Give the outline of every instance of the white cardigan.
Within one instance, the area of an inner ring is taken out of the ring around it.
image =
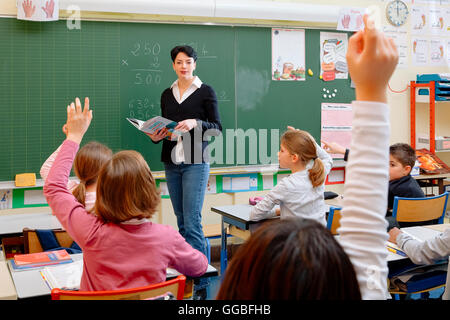
[[[390,126],[388,105],[383,103],[360,101],[354,101],[352,104],[354,116],[353,121],[351,151],[346,168],[347,174],[345,183],[342,216],[340,222],[342,226],[338,229],[339,235],[339,242],[349,257],[354,267],[359,285],[362,299],[385,299],[389,297],[387,286],[387,275],[388,275],[386,242],[388,238],[385,216],[387,207],[387,197],[389,174],[389,144]]]

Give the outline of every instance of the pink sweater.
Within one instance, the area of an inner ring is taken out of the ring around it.
[[[44,193],[48,203],[62,225],[83,250],[83,272],[80,286],[80,290],[87,291],[110,290],[138,287],[165,281],[166,277],[166,268],[171,267],[188,276],[197,277],[205,273],[208,266],[207,258],[200,252],[192,248],[177,231],[170,226],[146,222],[135,224],[126,224],[104,223],[95,216],[88,213],[84,208],[67,189],[67,182],[74,158],[79,148],[78,144],[67,139],[62,145],[61,149],[49,173],[44,186]]]

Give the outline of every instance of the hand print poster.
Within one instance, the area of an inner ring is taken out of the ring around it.
[[[339,13],[337,28],[336,29],[340,31],[358,31],[364,28],[363,16],[365,13],[365,9],[361,8],[354,8],[342,7]]]
[[[302,29],[272,29],[272,80],[283,81],[305,81],[305,31]]]
[[[17,0],[17,19],[21,20],[40,21],[57,21],[59,18],[59,0]]]

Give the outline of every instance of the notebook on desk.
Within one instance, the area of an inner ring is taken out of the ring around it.
[[[419,226],[414,226],[416,227],[411,227],[401,228],[400,230],[406,234],[410,236],[415,240],[422,242],[433,238],[440,234],[441,232],[430,228]],[[406,253],[396,244],[388,241],[387,244],[388,250],[392,252],[396,253],[400,255],[406,256]]]

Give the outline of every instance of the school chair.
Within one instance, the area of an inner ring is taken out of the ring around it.
[[[24,250],[26,254],[31,253],[41,252],[55,248],[56,249],[61,248],[73,248],[74,241],[66,231],[62,229],[54,229],[38,230],[34,229],[25,228],[23,229],[24,243]],[[40,239],[39,234],[43,234],[50,240],[44,244],[40,241],[44,239]],[[53,243],[53,248],[46,248],[47,243]]]
[[[422,222],[428,222],[436,220],[438,225],[443,223],[446,211],[449,193],[444,191],[444,193],[433,197],[415,198],[395,197],[394,200],[392,216],[399,222],[417,223]]]
[[[393,295],[394,300],[400,300],[400,296],[403,296],[415,294],[420,294],[421,299],[427,299],[431,291],[444,287],[446,284],[446,273],[442,271],[436,271],[428,274],[420,275],[417,280],[412,278],[416,283],[414,284],[415,290],[411,290],[407,287],[405,291],[400,290],[400,288],[388,279],[388,290],[391,295]]]
[[[159,283],[141,287],[118,290],[102,291],[76,291],[62,290],[58,288],[52,289],[51,294],[52,300],[145,300],[161,296],[169,292],[176,296],[177,301],[183,299],[186,276],[180,275],[174,279]]]
[[[340,226],[341,212],[342,208],[340,207],[336,207],[330,206],[330,208],[327,220],[327,229],[333,234],[331,235],[336,235],[338,234],[337,230]]]

